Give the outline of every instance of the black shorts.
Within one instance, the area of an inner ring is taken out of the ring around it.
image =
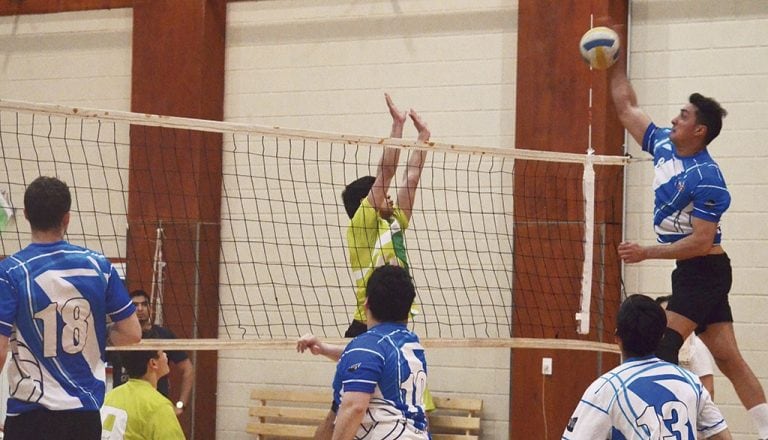
[[[367,331],[367,325],[365,322],[354,320],[352,322],[346,331],[344,335],[345,338],[354,338]]]
[[[672,296],[666,309],[682,315],[698,324],[696,334],[706,331],[707,325],[722,322],[734,322],[728,298],[732,283],[732,272],[730,260],[726,254],[715,254],[677,261],[677,266],[672,275]]]
[[[38,439],[53,440],[100,440],[102,428],[100,415],[99,411],[58,411],[37,410],[27,412],[14,416],[7,416],[5,420],[4,433],[4,440],[34,440]]]

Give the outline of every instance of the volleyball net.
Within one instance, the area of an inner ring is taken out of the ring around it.
[[[429,150],[405,239],[410,269],[417,291],[418,312],[410,321],[415,331],[426,340],[472,345],[524,345],[537,340],[579,339],[610,342],[613,329],[604,325],[620,303],[620,273],[615,248],[621,233],[622,192],[609,190],[622,187],[626,158],[441,144],[417,144],[395,139],[315,132],[220,122],[5,101],[0,101],[0,182],[5,226],[0,241],[0,254],[10,255],[27,245],[31,233],[22,213],[24,189],[39,175],[57,176],[68,184],[74,197],[66,240],[106,254],[121,271],[129,288],[148,291],[157,321],[174,329],[181,338],[227,341],[289,342],[307,331],[330,338],[341,337],[355,310],[355,283],[350,269],[346,236],[349,220],[340,197],[346,184],[364,175],[374,175],[384,146],[403,148],[399,170],[389,190],[394,199],[407,158],[416,148]]]

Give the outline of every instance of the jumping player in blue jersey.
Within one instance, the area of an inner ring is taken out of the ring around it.
[[[103,403],[105,392],[105,348],[108,340],[114,345],[134,344],[140,341],[141,329],[128,293],[112,264],[102,254],[68,243],[64,238],[70,219],[71,194],[65,183],[53,177],[39,177],[28,186],[24,198],[24,216],[30,222],[32,242],[24,249],[0,262],[0,368],[5,364],[9,343],[11,351],[8,379],[10,389],[4,435],[6,440],[39,439],[54,440],[101,439],[101,424],[99,410]],[[107,317],[113,322],[107,325]]]
[[[732,438],[722,415],[712,401],[708,392],[694,374],[674,364],[660,360],[652,354],[665,332],[666,318],[664,310],[652,298],[642,295],[632,295],[623,302],[617,316],[616,338],[623,354],[623,363],[599,378],[591,384],[582,397],[562,436],[566,440],[589,440],[668,439],[695,440],[698,434],[707,439],[727,440]]]
[[[321,354],[332,359],[339,359],[333,383],[335,405],[338,405],[332,436],[333,440],[374,439],[429,440],[423,397],[427,382],[427,363],[417,335],[408,330],[406,326],[411,306],[415,297],[415,290],[407,271],[399,266],[385,265],[374,270],[367,283],[365,308],[368,331],[353,339],[342,351],[341,347],[324,343],[312,335],[305,335],[298,341],[297,348],[301,353],[308,348],[313,354]]]
[[[611,95],[620,120],[629,133],[654,159],[655,176],[653,186],[655,194],[654,225],[659,244],[648,246],[628,242],[619,244],[618,254],[625,263],[636,263],[648,259],[675,259],[676,267],[672,274],[672,295],[667,307],[668,327],[656,353],[662,359],[677,363],[679,350],[686,338],[695,331],[710,350],[719,368],[731,381],[739,398],[752,417],[761,439],[768,439],[768,406],[763,388],[739,351],[733,328],[733,318],[728,296],[732,282],[731,263],[721,244],[720,218],[730,205],[730,195],[720,168],[710,155],[707,147],[719,134],[726,111],[713,99],[694,92],[667,129],[657,127],[638,106],[636,94],[626,75],[626,63],[622,59],[609,72]]]

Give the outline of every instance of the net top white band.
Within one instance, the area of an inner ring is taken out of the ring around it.
[[[589,161],[596,165],[626,165],[631,159],[627,156],[619,156],[567,153],[526,149],[461,145],[435,142],[423,143],[405,141],[401,139],[373,137],[364,135],[344,134],[265,126],[190,118],[166,116],[120,111],[68,107],[60,105],[34,103],[0,99],[0,110],[13,111],[25,113],[45,113],[53,115],[136,123],[140,125],[233,134],[266,135],[278,137],[320,139],[328,141],[355,145],[360,144],[378,145],[402,148],[428,149],[446,152],[458,152],[479,155],[488,155],[506,157],[513,159],[582,163]]]

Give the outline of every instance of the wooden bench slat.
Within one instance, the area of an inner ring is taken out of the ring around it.
[[[479,440],[479,436],[474,435],[452,434],[432,434],[432,440]]]
[[[299,439],[312,438],[317,427],[327,414],[332,396],[330,390],[301,391],[270,388],[259,388],[251,390],[251,399],[259,402],[249,408],[249,413],[252,418],[246,425],[246,432],[256,435]],[[479,414],[484,402],[480,399],[432,396],[437,409],[429,415],[433,440],[478,440],[481,426],[481,418]],[[259,418],[266,421],[260,423]]]
[[[317,426],[312,426],[308,425],[304,426],[296,425],[272,423],[262,423],[252,422],[247,425],[246,431],[252,434],[294,438],[313,438]]]
[[[256,400],[295,402],[330,403],[333,397],[331,391],[302,391],[271,389],[254,389],[251,394],[251,399]]]
[[[483,402],[481,399],[442,397],[433,396],[433,401],[437,408],[473,411],[481,411]]]
[[[435,414],[429,416],[429,423],[432,428],[463,429],[464,430],[480,430],[480,418],[474,417],[451,416],[439,415],[439,408]]]
[[[320,422],[325,419],[329,409],[299,407],[267,406],[258,406],[256,407],[251,407],[249,413],[251,417],[271,417],[304,420]]]

